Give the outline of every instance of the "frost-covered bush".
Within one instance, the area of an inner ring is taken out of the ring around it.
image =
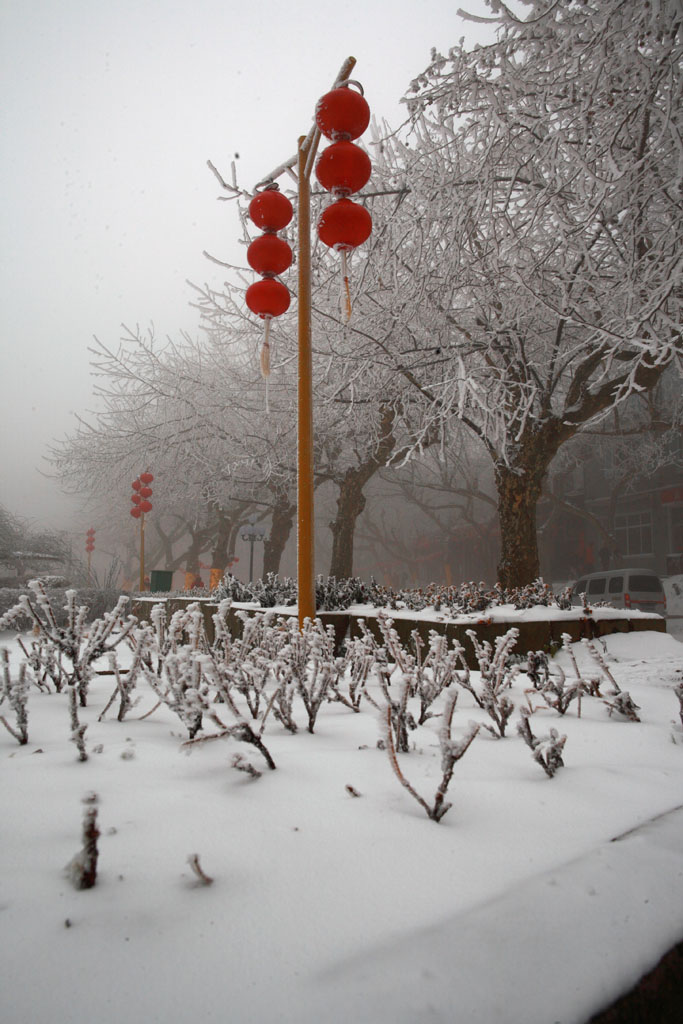
[[[487,712],[495,727],[484,724],[484,728],[498,738],[504,738],[507,723],[514,710],[514,704],[506,693],[519,671],[519,665],[511,665],[511,655],[519,634],[519,629],[512,628],[503,635],[497,638],[494,647],[487,641],[480,643],[474,630],[466,631],[473,645],[480,670],[479,684],[475,685],[469,672],[463,662],[464,671],[458,678],[459,685],[470,692],[478,706]]]
[[[534,759],[543,769],[548,777],[553,777],[559,768],[564,766],[562,754],[566,741],[566,735],[560,736],[554,728],[550,729],[548,738],[541,740],[534,735],[530,725],[530,713],[528,709],[522,707],[520,719],[517,726],[518,732],[530,748]]]
[[[48,593],[39,581],[31,581],[28,585],[29,593],[20,595],[19,602],[0,619],[0,628],[6,628],[23,615],[28,616],[37,635],[54,654],[52,663],[58,665],[61,682],[68,694],[72,739],[78,748],[80,761],[88,760],[84,739],[86,728],[79,720],[78,707],[87,705],[87,694],[95,661],[110,652],[129,636],[137,622],[134,616],[123,618],[128,598],[120,597],[116,607],[102,618],[90,621],[86,605],[77,606],[75,590],[66,591],[64,610],[66,614],[66,624],[60,625],[56,610]]]
[[[28,690],[29,686],[25,663],[22,663],[17,674],[13,677],[10,670],[9,651],[5,648],[0,648],[0,658],[2,675],[0,677],[0,709],[6,702],[15,720],[11,724],[4,715],[0,715],[0,720],[9,732],[22,746],[28,742]]]
[[[391,705],[387,705],[382,719],[384,727],[384,744],[388,754],[391,766],[400,783],[423,808],[430,819],[438,823],[452,806],[444,800],[452,778],[455,765],[464,755],[479,732],[480,726],[470,721],[464,736],[455,741],[452,736],[452,722],[458,694],[455,690],[449,693],[444,706],[442,726],[439,735],[442,777],[431,804],[421,796],[404,775],[398,760],[394,737],[395,732]]]
[[[120,596],[120,591],[112,589],[86,588],[72,588],[76,595],[76,604],[87,608],[88,620],[98,618],[115,608]],[[69,588],[46,585],[41,578],[33,582],[41,583],[51,603],[56,622],[61,626],[65,626],[67,622],[66,597]],[[26,587],[18,588],[0,588],[0,620],[10,611],[16,609],[21,597],[26,594],[31,584]],[[31,627],[33,623],[30,615],[19,610],[12,618],[10,626],[18,630],[25,630]]]

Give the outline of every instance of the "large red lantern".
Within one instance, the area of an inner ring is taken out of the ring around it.
[[[291,266],[292,260],[292,251],[288,243],[273,233],[266,233],[253,241],[247,249],[247,260],[252,269],[266,278],[281,274]]]
[[[318,233],[321,241],[328,246],[338,251],[350,251],[365,242],[372,232],[372,220],[368,211],[362,206],[345,197],[328,206],[323,212],[318,223]]]
[[[360,147],[349,141],[343,140],[331,144],[321,155],[316,165],[316,175],[321,185],[337,197],[344,197],[360,190],[369,180],[371,173],[371,162],[369,157]]]
[[[361,92],[355,92],[350,87],[350,82],[342,86],[332,90],[321,97],[316,106],[315,118],[317,126],[325,137],[334,141],[342,139],[352,140],[358,138],[367,129],[370,119],[370,109]]]
[[[276,187],[268,188],[254,196],[249,205],[249,215],[254,224],[263,231],[274,232],[281,230],[289,224],[293,216],[293,205]]]
[[[351,315],[351,300],[347,254],[367,240],[372,230],[372,220],[368,211],[362,206],[349,200],[348,196],[360,190],[369,181],[372,163],[366,153],[351,141],[359,137],[369,125],[370,111],[359,85],[360,93],[353,90],[346,84],[326,94],[318,101],[315,118],[318,129],[333,142],[321,155],[316,166],[316,173],[321,185],[338,199],[324,210],[318,222],[318,234],[322,242],[341,254],[344,311],[347,321]]]
[[[251,311],[266,321],[283,314],[289,307],[291,299],[288,289],[280,282],[271,278],[266,278],[253,284],[246,290],[246,303]]]

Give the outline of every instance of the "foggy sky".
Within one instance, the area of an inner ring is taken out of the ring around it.
[[[239,184],[248,188],[296,151],[296,139],[310,128],[315,101],[329,87],[347,55],[358,58],[354,76],[362,82],[373,114],[397,126],[403,115],[397,101],[428,63],[432,45],[444,52],[462,37],[483,39],[483,30],[459,19],[455,0],[298,0],[290,4],[268,0],[248,6],[224,0],[200,0],[193,4],[171,0],[121,0],[113,5],[94,0],[3,0],[0,16],[0,45],[2,94],[0,203],[3,244],[0,265],[2,340],[0,423],[0,502],[12,512],[51,526],[86,529],[88,510],[80,500],[63,498],[56,484],[40,476],[48,443],[76,429],[75,416],[93,407],[88,349],[94,335],[116,348],[122,323],[145,328],[153,321],[158,337],[198,331],[187,280],[220,286],[222,272],[201,255],[205,249],[220,259],[236,259],[239,230],[234,204],[216,202],[221,190],[205,164],[208,158],[226,175],[237,152]],[[460,0],[468,11],[488,14],[480,0]]]

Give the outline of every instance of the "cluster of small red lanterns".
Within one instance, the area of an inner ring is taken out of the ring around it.
[[[346,315],[350,319],[351,308],[347,261],[347,254],[367,240],[372,230],[372,219],[366,208],[347,197],[361,190],[369,180],[371,173],[371,161],[365,152],[353,142],[367,129],[370,119],[370,109],[362,93],[350,88],[350,82],[325,94],[317,103],[315,116],[317,127],[331,143],[320,156],[316,165],[316,175],[321,185],[337,200],[325,208],[317,224],[319,238],[324,244],[341,253]]]
[[[130,510],[130,515],[137,519],[141,517],[142,515],[151,511],[153,507],[150,498],[153,492],[150,486],[154,479],[153,475],[148,471],[141,474],[132,484],[133,492],[131,496],[132,506]]]
[[[85,549],[89,556],[94,550],[95,546],[95,529],[91,527],[86,533],[86,538]]]
[[[286,312],[290,304],[290,294],[288,288],[276,278],[291,266],[293,257],[291,247],[278,233],[290,223],[293,215],[292,203],[279,190],[275,183],[256,194],[249,204],[249,214],[252,222],[264,232],[251,243],[247,251],[247,259],[251,268],[261,275],[262,280],[254,283],[246,290],[246,305],[266,323],[261,355],[261,368],[263,376],[267,378],[270,372],[270,348],[269,339],[270,321]]]

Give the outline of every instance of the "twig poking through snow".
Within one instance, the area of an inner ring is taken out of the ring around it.
[[[188,855],[187,862],[196,876],[203,885],[211,885],[214,880],[205,873],[202,868],[199,861],[199,854],[195,853]]]

